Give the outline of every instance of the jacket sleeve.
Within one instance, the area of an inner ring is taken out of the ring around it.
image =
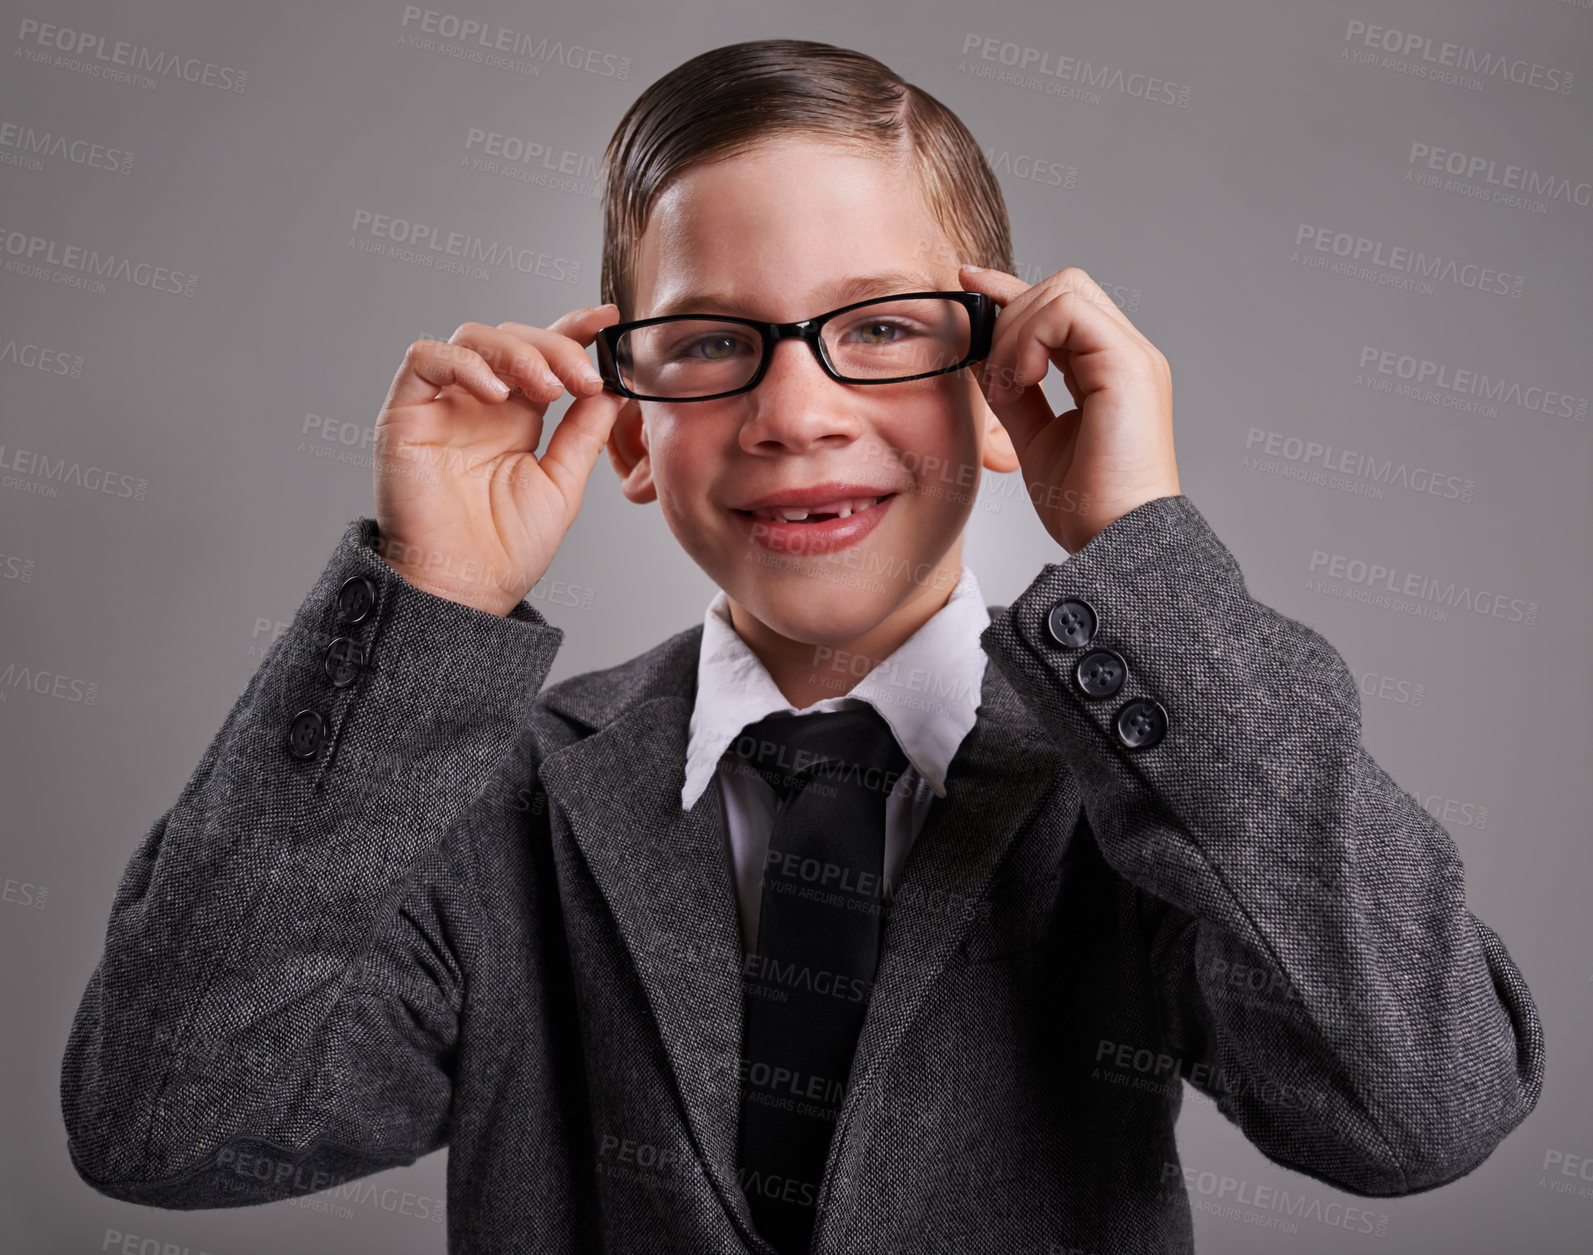
[[[1465,907],[1462,861],[1448,832],[1362,748],[1359,689],[1341,656],[1318,632],[1251,599],[1236,561],[1186,495],[1153,499],[1114,521],[1064,563],[1050,564],[984,634],[985,648],[1059,743],[1079,781],[1088,826],[1142,917],[1163,1042],[1178,1066],[1269,1159],[1361,1196],[1406,1195],[1444,1184],[1474,1169],[1537,1104],[1543,1077],[1545,1040],[1527,985],[1497,935]]]
[[[545,679],[563,635],[525,601],[503,618],[416,590],[379,557],[375,521],[354,519],[285,634],[274,641],[172,807],[154,823],[130,860],[114,896],[104,946],[69,1031],[60,1076],[60,1096],[73,1166],[93,1189],[115,1198],[169,1209],[232,1206],[299,1195],[418,1158],[448,1141],[452,1058],[481,929],[473,853],[460,824],[514,745],[522,716]]]

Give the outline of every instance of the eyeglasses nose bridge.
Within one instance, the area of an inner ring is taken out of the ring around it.
[[[827,375],[832,372],[822,350],[822,329],[825,317],[817,317],[790,323],[770,323],[765,325],[768,333],[765,349],[765,370],[771,362],[774,350],[779,341],[786,339],[796,339],[806,342],[812,354]]]

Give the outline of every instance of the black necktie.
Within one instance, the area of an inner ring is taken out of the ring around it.
[[[882,930],[885,801],[908,762],[884,719],[870,707],[833,712],[772,716],[745,728],[732,747],[741,760],[732,769],[760,774],[780,796],[763,871],[756,951],[744,964],[744,1031],[740,1119],[741,1183],[757,1229],[783,1255],[805,1255],[809,1246],[823,1170],[877,968]]]

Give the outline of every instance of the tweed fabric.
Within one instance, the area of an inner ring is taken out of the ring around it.
[[[72,1163],[97,1191],[170,1209],[227,1206],[305,1194],[449,1146],[446,1229],[449,1252],[771,1252],[752,1229],[735,1162],[742,953],[716,797],[680,807],[700,624],[624,664],[541,687],[563,637],[527,601],[501,619],[411,589],[374,552],[375,522],[354,519],[295,618],[238,697],[183,790],[135,849],[113,899],[104,945],[65,1044],[60,1094]],[[1356,1195],[1426,1191],[1472,1171],[1535,1106],[1543,1083],[1544,1035],[1525,981],[1497,935],[1465,907],[1463,867],[1450,835],[1361,746],[1359,692],[1342,658],[1316,631],[1251,599],[1236,562],[1186,495],[1147,501],[1035,581],[986,628],[983,703],[896,885],[874,990],[822,1181],[813,1250],[1154,1255],[1192,1250],[1191,1219],[1173,1132],[1185,1084],[1199,1086],[1270,1159]],[[1084,597],[1100,617],[1095,639],[1128,663],[1122,692],[1087,701],[1044,620],[1062,598]],[[1132,751],[1118,741],[1112,712],[1132,696],[1154,696],[1169,712],[1161,742]],[[329,744],[309,763],[285,751],[288,720],[307,705],[326,717]],[[356,573],[377,584],[377,609],[351,631],[335,624],[336,590]],[[352,686],[331,688],[322,665],[328,641],[349,633],[370,655]]]

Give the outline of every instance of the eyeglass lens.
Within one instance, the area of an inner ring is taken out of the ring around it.
[[[879,301],[838,315],[823,325],[820,338],[834,371],[848,380],[883,382],[945,369],[967,356],[971,340],[971,320],[965,304],[944,298]],[[622,335],[615,354],[622,380],[633,391],[654,397],[685,398],[713,395],[742,387],[756,374],[763,350],[762,338],[753,327],[711,318],[694,318],[635,328]]]

